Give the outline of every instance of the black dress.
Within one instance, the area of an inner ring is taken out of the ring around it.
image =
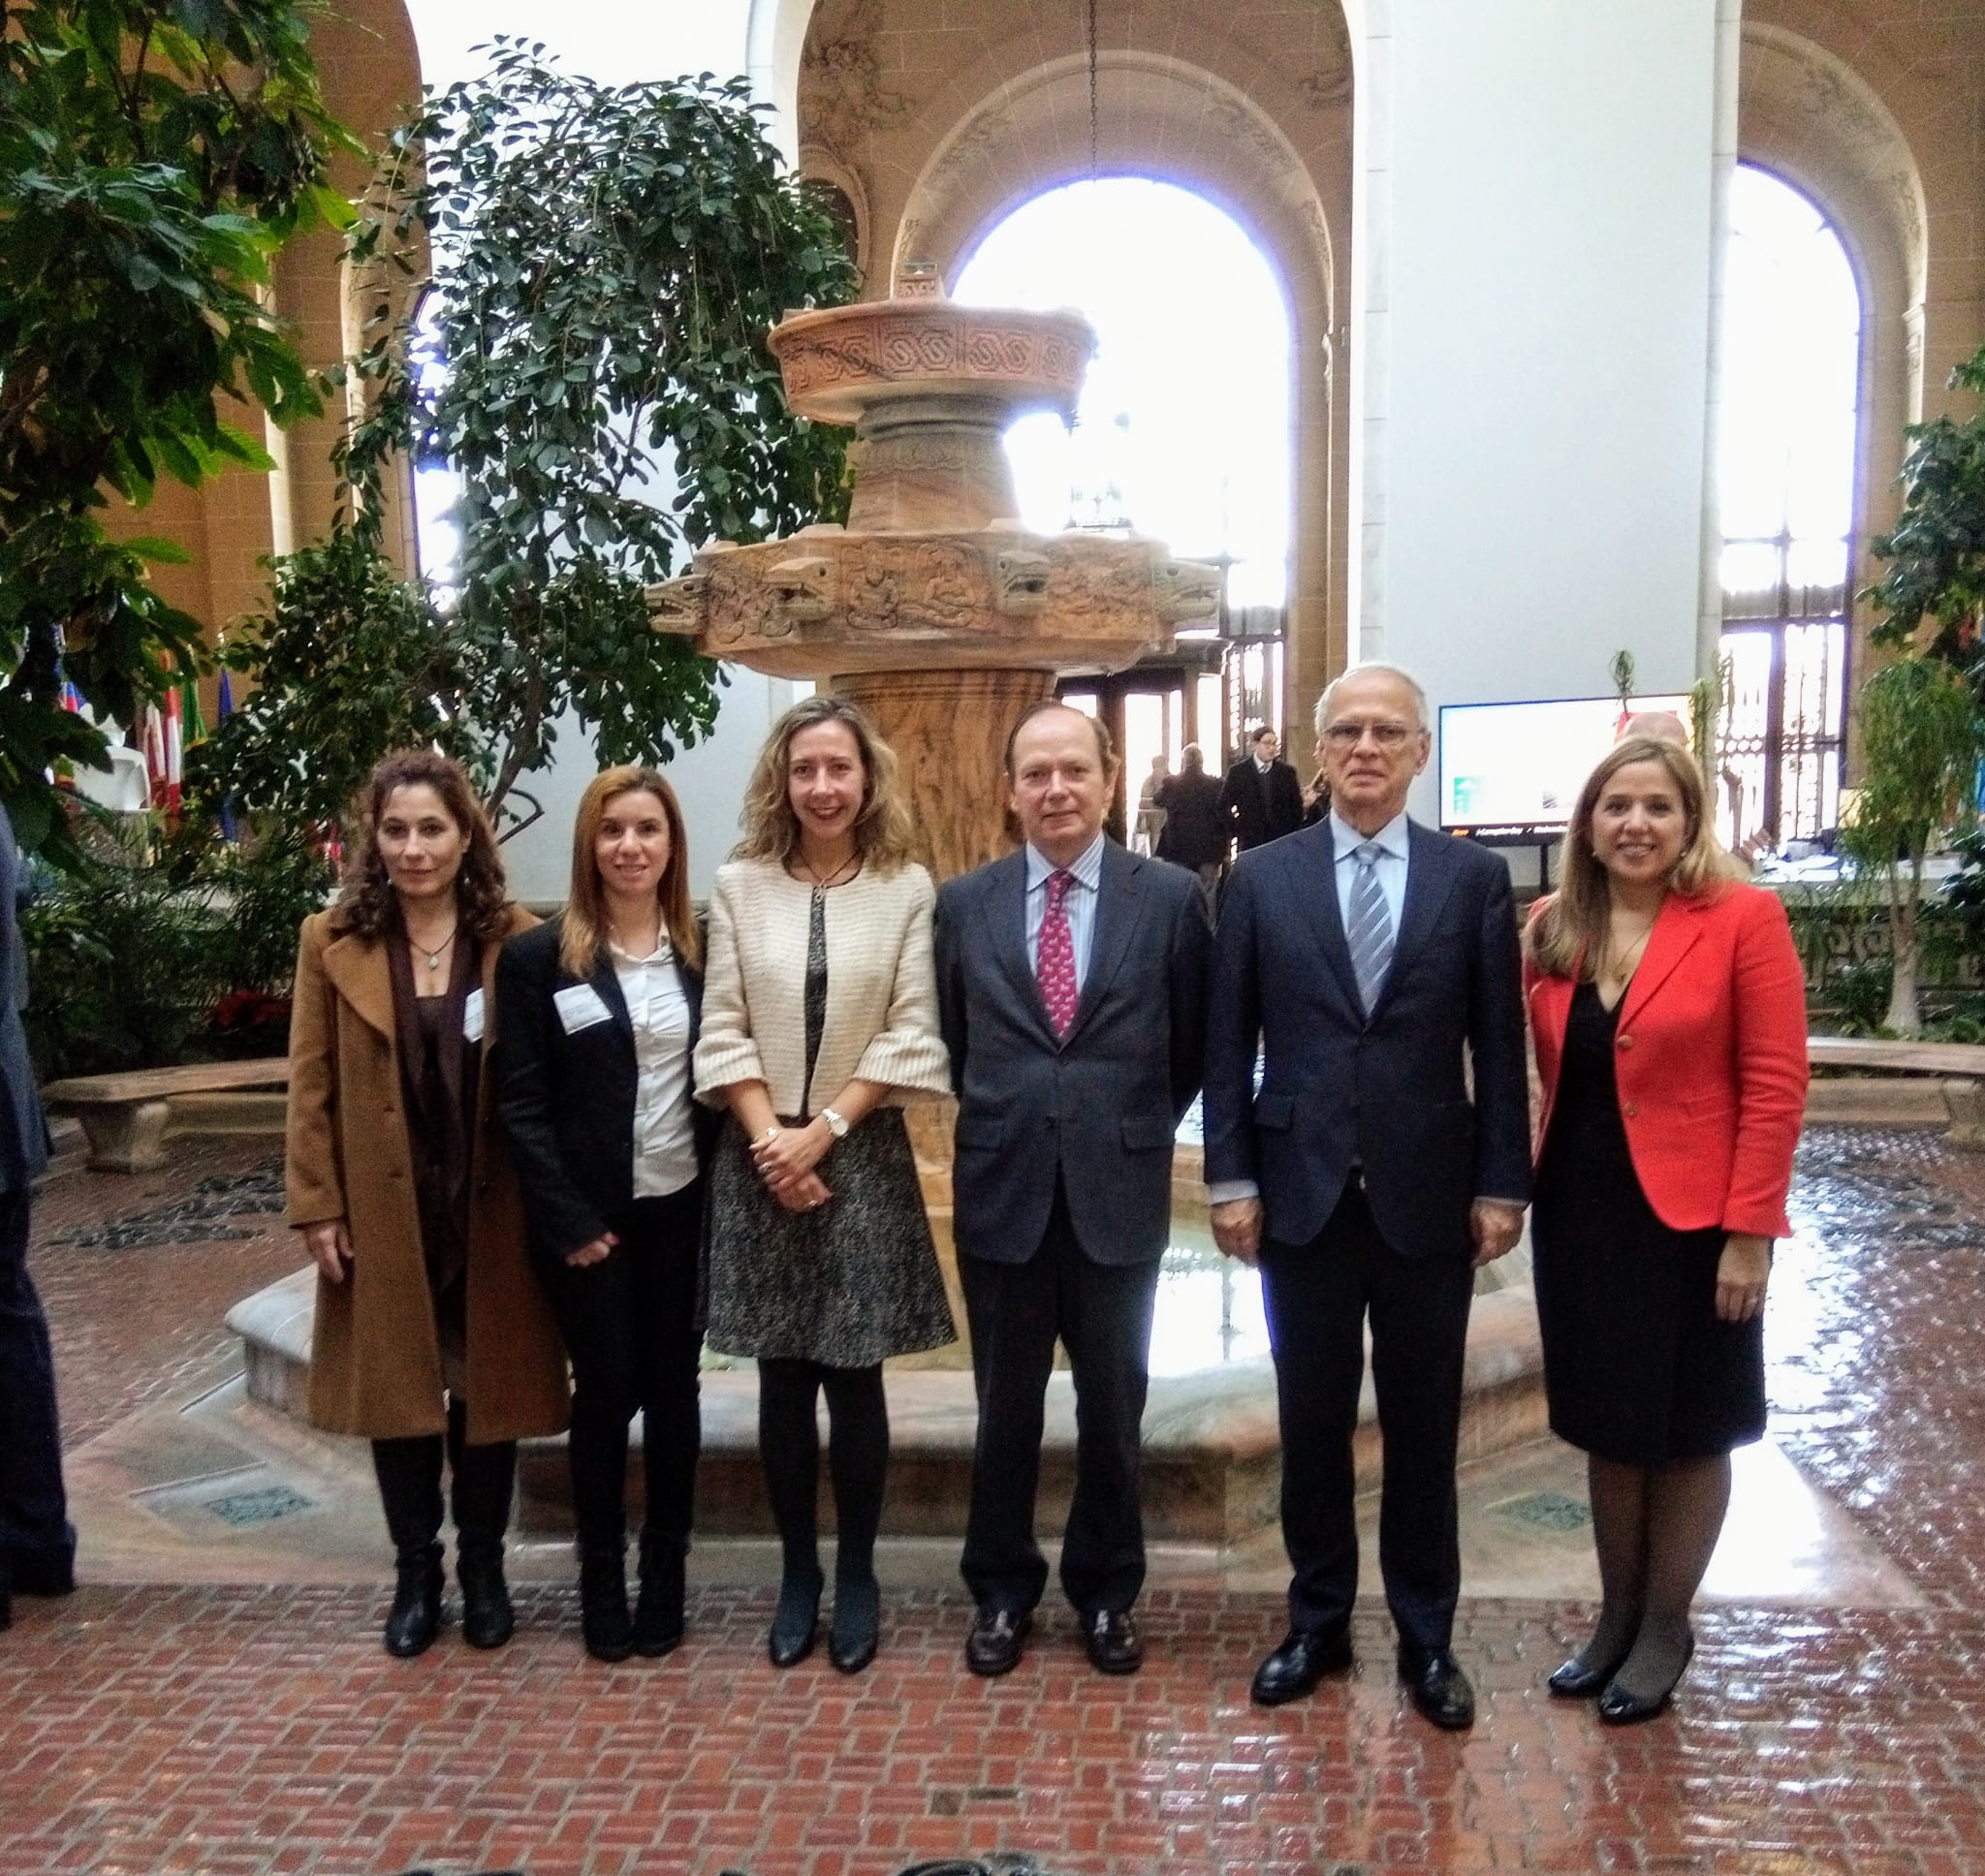
[[[1724,1324],[1715,1314],[1716,1272],[1726,1235],[1721,1228],[1679,1232],[1662,1224],[1650,1207],[1635,1172],[1618,1101],[1614,1065],[1619,1006],[1607,1011],[1591,983],[1580,983],[1569,1007],[1558,1090],[1535,1185],[1531,1234],[1551,1426],[1565,1441],[1601,1458],[1641,1466],[1717,1454],[1761,1438],[1766,1423],[1761,1320]]]

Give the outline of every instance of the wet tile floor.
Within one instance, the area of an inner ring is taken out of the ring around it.
[[[143,1582],[94,1581],[66,1602],[21,1604],[0,1649],[0,1875],[370,1876],[408,1869],[529,1869],[534,1875],[884,1876],[920,1859],[1022,1851],[1068,1876],[1261,1871],[1280,1876],[1421,1876],[1439,1871],[1667,1872],[1671,1876],[1985,1876],[1985,1157],[1952,1154],[1932,1135],[1824,1128],[1809,1138],[1771,1315],[1774,1442],[1748,1460],[1694,1669],[1673,1713],[1649,1728],[1610,1735],[1537,1685],[1590,1614],[1577,1465],[1547,1446],[1468,1483],[1470,1588],[1465,1607],[1458,1646],[1481,1689],[1481,1723],[1460,1739],[1426,1729],[1398,1696],[1382,1609],[1360,1608],[1357,1669],[1299,1706],[1263,1713],[1245,1702],[1247,1673],[1282,1627],[1271,1560],[1161,1557],[1144,1609],[1150,1665],[1122,1682],[1090,1675],[1062,1618],[1046,1619],[1020,1672],[1001,1683],[972,1681],[957,1661],[967,1608],[937,1547],[894,1546],[885,1652],[853,1681],[817,1659],[779,1676],[762,1662],[770,1560],[745,1546],[700,1549],[689,1642],[668,1662],[605,1668],[583,1660],[563,1586],[527,1581],[515,1643],[481,1657],[451,1637],[418,1663],[392,1663],[378,1648],[379,1555],[354,1463],[342,1515],[285,1508],[280,1428],[262,1427],[262,1469],[214,1467],[201,1521],[180,1517],[187,1555],[234,1557],[227,1582],[159,1579],[170,1546],[149,1552]],[[51,1310],[84,1533],[101,1528],[123,1430],[203,1401],[225,1404],[236,1357],[217,1325],[236,1298],[294,1266],[294,1249],[241,1179],[268,1157],[245,1143],[183,1142],[167,1175],[56,1179],[40,1208],[34,1267]],[[187,1450],[162,1471],[198,1474],[247,1423],[184,1415]],[[1494,1531],[1520,1523],[1537,1548],[1497,1554]],[[563,1576],[562,1559],[524,1559],[520,1578]],[[316,1516],[324,1539],[309,1569],[298,1551]],[[150,1212],[150,1232],[105,1228]]]

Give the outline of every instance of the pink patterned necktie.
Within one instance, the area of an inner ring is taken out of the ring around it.
[[[1078,999],[1073,943],[1065,902],[1075,877],[1063,870],[1051,874],[1047,882],[1047,899],[1039,934],[1036,964],[1037,981],[1056,1038],[1064,1038],[1074,1019]]]

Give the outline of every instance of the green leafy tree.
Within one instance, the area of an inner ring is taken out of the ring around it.
[[[1922,884],[1925,858],[1933,843],[1955,824],[1968,824],[1985,734],[1971,691],[1964,679],[1938,659],[1910,655],[1877,670],[1862,684],[1857,704],[1865,773],[1851,821],[1842,830],[1842,840],[1857,870],[1879,876],[1887,889],[1893,971],[1886,1029],[1909,1038],[1922,1033],[1918,982],[1922,946]]]
[[[162,475],[195,485],[231,464],[268,466],[259,442],[217,412],[216,398],[285,424],[321,407],[309,376],[261,297],[276,251],[299,231],[327,219],[348,224],[351,208],[324,179],[331,153],[360,146],[326,111],[306,46],[307,10],[281,0],[9,0],[0,44],[0,793],[28,846],[62,835],[47,769],[60,761],[102,766],[104,735],[61,704],[64,672],[94,709],[125,721],[162,686],[160,653],[190,666],[201,658],[199,622],[162,601],[147,579],[147,562],[186,558],[170,541],[108,539],[101,516],[112,498],[143,504]]]
[[[308,606],[280,604],[244,654],[266,688],[214,745],[215,780],[262,802],[276,763],[356,766],[414,733],[403,712],[366,716],[363,666],[376,660],[396,673],[387,688],[412,693],[411,670],[447,707],[431,731],[480,770],[493,813],[550,755],[554,719],[572,710],[603,762],[665,760],[714,723],[715,666],[649,629],[644,588],[677,572],[695,547],[714,538],[749,541],[845,514],[844,441],[793,416],[764,335],[787,309],[851,297],[857,281],[835,224],[778,161],[743,80],[604,85],[558,71],[534,45],[496,41],[488,77],[451,87],[397,132],[351,244],[360,277],[373,283],[366,350],[353,367],[371,403],[353,443],[353,462],[378,465],[394,447],[457,472],[460,556],[421,622],[353,557],[312,569],[367,590],[368,652],[337,689]],[[359,515],[378,502],[377,483],[353,474]],[[327,693],[320,718],[297,698],[314,684]]]
[[[1980,397],[1982,405],[1964,420],[1948,416],[1909,427],[1901,480],[1906,498],[1895,527],[1871,543],[1873,554],[1889,564],[1879,579],[1862,590],[1859,599],[1883,615],[1873,636],[1878,643],[1912,647],[1956,669],[1985,699],[1985,652],[1979,641],[1985,622],[1985,348],[1953,371],[1949,386]]]

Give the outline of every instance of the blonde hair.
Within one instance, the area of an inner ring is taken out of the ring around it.
[[[703,947],[688,887],[688,852],[684,819],[673,788],[659,771],[639,765],[620,765],[599,773],[583,792],[577,810],[573,839],[571,893],[561,921],[560,962],[567,974],[583,980],[592,974],[608,931],[604,888],[596,848],[607,806],[621,797],[638,792],[652,795],[661,804],[669,831],[670,853],[657,888],[657,900],[672,948],[689,970],[701,971]]]
[[[1580,793],[1564,839],[1560,888],[1531,920],[1525,941],[1532,964],[1545,975],[1591,980],[1607,940],[1611,906],[1607,873],[1592,851],[1591,827],[1599,797],[1618,770],[1638,763],[1655,763],[1667,770],[1681,797],[1686,829],[1682,851],[1666,881],[1667,890],[1688,897],[1719,891],[1737,873],[1709,825],[1706,789],[1691,754],[1670,739],[1633,735],[1617,743],[1591,771]]]
[[[843,724],[856,742],[864,768],[864,799],[852,829],[862,860],[887,875],[914,858],[913,825],[899,779],[897,758],[865,712],[854,702],[833,695],[818,695],[796,704],[775,724],[760,753],[746,789],[740,818],[744,835],[733,851],[732,858],[767,860],[784,864],[800,847],[801,828],[789,797],[790,746],[800,733],[822,724]]]

